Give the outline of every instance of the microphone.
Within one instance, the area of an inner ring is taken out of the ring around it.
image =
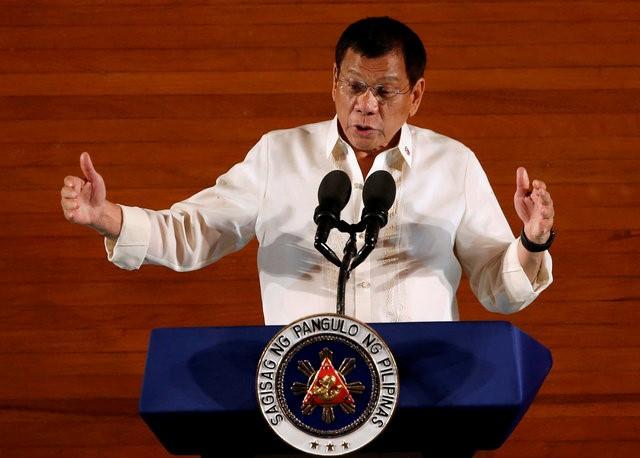
[[[396,191],[395,183],[390,173],[382,170],[375,172],[369,176],[364,185],[363,196],[364,207],[361,220],[365,225],[365,244],[355,257],[351,265],[351,269],[353,269],[366,259],[366,258],[375,247],[378,238],[379,230],[387,224],[388,220],[388,212],[395,199]]]
[[[337,226],[340,221],[340,213],[348,203],[351,192],[351,183],[347,174],[340,170],[334,170],[326,175],[321,182],[318,191],[318,199],[319,203],[314,212],[314,222],[318,225],[315,237],[314,246],[326,257],[335,264],[340,265],[340,261],[330,248],[326,244],[330,231]]]

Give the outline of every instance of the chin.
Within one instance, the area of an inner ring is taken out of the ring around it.
[[[379,147],[379,143],[378,139],[370,139],[362,138],[358,136],[353,137],[349,138],[350,144],[351,142],[352,147],[360,151],[369,151],[377,149]]]

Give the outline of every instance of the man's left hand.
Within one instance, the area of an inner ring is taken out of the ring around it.
[[[554,211],[553,202],[544,182],[540,180],[533,180],[531,190],[528,174],[524,166],[517,169],[516,183],[517,187],[514,197],[514,202],[516,211],[523,223],[526,237],[534,243],[543,244],[549,239],[550,233],[553,226],[554,216]]]

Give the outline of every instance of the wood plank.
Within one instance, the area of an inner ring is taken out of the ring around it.
[[[92,447],[99,449],[103,447],[122,446],[154,446],[157,440],[153,434],[137,416],[135,412],[131,412],[131,417],[111,420],[94,419],[90,421],[64,422],[4,422],[0,424],[0,430],[4,432],[2,446],[7,448],[24,446],[24,437],[29,437],[29,447]]]
[[[596,137],[578,137],[569,135],[550,138],[529,138],[525,140],[516,138],[472,138],[468,135],[463,135],[464,143],[476,152],[481,161],[491,160],[495,161],[506,160],[513,156],[519,159],[526,157],[536,158],[542,160],[551,160],[561,158],[566,160],[581,161],[587,159],[632,159],[637,158],[637,153],[640,149],[640,137],[625,137],[608,136],[600,138]],[[429,122],[423,125],[428,126]]]
[[[549,184],[549,191],[553,192],[554,187],[563,184],[583,185],[588,192],[587,184],[596,185],[591,191],[595,193],[608,191],[608,187],[612,187],[616,184],[631,184],[640,178],[640,160],[586,160],[580,161],[580,165],[576,167],[576,162],[563,159],[541,161],[536,158],[525,159],[520,157],[517,165],[526,167],[529,173],[530,179],[540,178]],[[515,180],[516,166],[512,163],[508,163],[504,161],[497,161],[483,160],[482,164],[492,184],[498,189],[503,189],[501,185],[515,186]],[[582,205],[575,202],[566,201],[564,206]],[[625,192],[621,189],[613,192]]]
[[[554,185],[560,187],[565,184],[578,185],[589,180],[592,184],[594,194],[607,192],[607,188],[616,185],[626,186],[611,192],[610,196],[614,197],[618,193],[625,193],[637,188],[640,178],[640,159],[635,160],[585,160],[577,167],[572,167],[573,161],[558,160],[543,163],[523,160],[518,164],[527,168],[531,179],[537,178],[542,179],[549,184],[549,191],[553,192]],[[213,185],[217,177],[226,172],[227,168],[210,161],[211,165],[206,163],[194,168],[195,163],[158,165],[152,168],[139,168],[138,164],[124,165],[108,165],[97,162],[96,166],[110,189],[128,188],[134,174],[139,188],[176,188],[188,182],[194,187],[205,187]],[[0,189],[16,190],[61,189],[65,175],[81,175],[81,171],[68,166],[32,167],[25,166],[15,169],[1,167],[3,179]],[[485,161],[483,164],[491,183],[501,191],[509,191],[505,197],[511,198],[515,181],[516,164],[496,163]],[[576,209],[574,202],[566,202],[564,208],[570,211]],[[629,208],[618,204],[617,206],[604,207],[604,211],[612,211],[616,208]],[[50,198],[58,197],[52,191]],[[583,201],[579,208],[586,208]],[[636,221],[632,215],[630,222]]]
[[[620,416],[637,417],[637,413],[640,411],[640,402],[637,395],[631,395],[618,397],[610,396],[608,400],[605,395],[602,399],[591,401],[573,401],[570,399],[556,399],[556,402],[546,403],[543,395],[539,395],[536,399],[537,404],[537,409],[528,413],[531,417],[537,418],[558,417],[586,417],[590,416],[609,417],[609,416],[616,417]]]
[[[634,212],[634,207],[603,207],[569,208],[563,207],[559,210],[556,203],[556,211],[561,211],[557,216],[556,228],[561,232],[571,229],[578,223],[582,224],[582,229],[598,231],[604,230],[617,231],[622,234],[626,231],[635,232],[640,226],[640,216]],[[0,232],[0,236],[7,236],[11,234],[17,234],[21,237],[25,237],[50,233],[55,229],[61,237],[87,235],[87,229],[79,226],[70,225],[64,220],[61,210],[54,213],[39,214],[38,218],[33,218],[33,214],[28,214],[22,219],[19,214],[14,213],[10,215],[13,222],[23,222],[19,229],[3,228]],[[508,213],[507,217],[511,222],[512,230],[517,233],[522,225],[509,207],[505,207]],[[51,197],[52,208],[58,209],[60,204],[58,190]],[[44,214],[48,220],[53,222],[53,226],[45,227],[42,221],[38,221]],[[141,205],[140,201],[136,202],[125,202],[125,204]],[[59,189],[59,184],[55,183],[51,185]]]
[[[181,72],[83,73],[0,74],[0,96],[63,96],[67,95],[86,96],[117,95],[164,95],[257,94],[323,94],[329,97],[331,81],[330,64],[326,64],[326,70],[274,71]],[[640,67],[598,67],[594,68],[545,68],[525,69],[515,68],[430,70],[425,75],[428,92],[474,91],[553,90],[640,90]]]
[[[557,206],[576,208],[616,208],[627,209],[640,206],[640,183],[599,184],[574,184],[556,183],[547,179],[547,175],[543,173],[537,178],[545,178],[548,188]],[[188,198],[198,190],[192,186],[183,188],[163,188],[159,187],[123,188],[112,186],[111,181],[107,181],[109,197],[112,201],[126,203],[153,209],[167,209],[171,204]],[[14,194],[0,193],[0,206],[8,213],[38,214],[56,211],[59,195],[57,190],[38,190],[24,189]],[[500,202],[506,203],[503,208],[505,212],[512,212],[511,200],[515,190],[515,184],[497,184],[492,187]],[[70,166],[64,171],[65,175],[83,175]],[[64,176],[59,176],[57,185],[62,188]],[[204,162],[186,161],[195,164]],[[100,166],[96,166],[98,171],[102,171]],[[0,174],[5,169],[0,166]],[[515,164],[512,169],[515,173]]]
[[[458,294],[459,302],[460,319],[467,321],[508,321],[522,329],[527,329],[531,326],[555,326],[570,323],[577,325],[586,325],[594,323],[611,324],[623,324],[629,320],[637,320],[640,313],[638,300],[618,301],[582,301],[575,300],[557,301],[548,299],[549,289],[540,295],[533,303],[523,310],[507,316],[490,312],[484,309],[472,293]],[[557,280],[550,288],[563,287],[563,280]],[[13,310],[14,315],[22,314],[22,306]],[[463,288],[469,288],[465,284]],[[22,329],[29,327],[18,327]]]
[[[50,329],[49,322],[42,321],[44,316],[57,323],[57,329],[100,329],[104,328],[131,329],[157,328],[164,327],[212,326],[216,323],[235,326],[260,325],[264,323],[259,302],[259,289],[251,287],[252,293],[242,294],[247,302],[240,304],[229,300],[216,304],[190,304],[187,296],[182,304],[166,305],[86,305],[82,306],[70,305],[27,304],[13,307],[3,306],[0,316],[6,319],[2,331],[32,331],[37,337],[37,331]],[[632,310],[630,313],[618,313],[619,322],[624,322],[625,317],[634,317],[638,314]],[[218,284],[218,290],[223,288],[224,284]],[[163,280],[172,282],[174,278],[168,278]]]
[[[175,5],[170,8],[159,6],[75,6],[71,8],[61,8],[57,6],[25,6],[4,8],[0,25],[19,26],[84,25],[184,25],[206,24],[210,25],[299,24],[335,23],[346,24],[353,19],[354,7],[348,4],[333,4],[329,9],[324,3],[299,5],[295,8],[283,9],[281,5],[247,5],[240,10],[236,5],[194,6]],[[395,17],[414,25],[427,23],[512,22],[514,10],[523,21],[559,22],[564,21],[621,21],[640,20],[640,10],[634,2],[617,2],[607,6],[597,2],[579,2],[570,6],[565,2],[523,2],[498,3],[476,2],[427,4],[405,3],[371,4],[367,8],[367,16],[383,16],[392,10]]]
[[[328,94],[275,94],[271,95],[249,94],[238,94],[234,95],[211,95],[107,96],[54,96],[0,97],[0,119],[110,119],[114,118],[125,119],[143,118],[152,119],[237,119],[241,122],[246,118],[307,116],[312,117],[331,117],[335,107]],[[623,97],[617,95],[612,97],[612,108],[619,101],[624,107]],[[620,94],[629,98],[632,94]],[[617,113],[626,111],[622,107]]]
[[[617,348],[621,346],[640,346],[640,336],[635,332],[630,331],[626,325],[587,324],[558,323],[552,330],[546,325],[530,324],[523,330],[550,348],[555,349],[565,347],[612,347]],[[615,330],[620,328],[620,334]]]
[[[330,116],[335,106],[327,94],[240,94],[230,95],[215,95],[52,96],[0,97],[0,119],[11,120],[21,120],[108,119],[112,118],[127,119],[143,118],[150,119],[237,119],[273,117],[315,117]],[[540,91],[497,91],[437,92],[428,95],[422,107],[422,112],[437,115],[468,114],[485,114],[576,113],[639,113],[640,107],[637,102],[640,97],[640,90],[576,91],[562,91],[544,90]]]
[[[31,213],[13,213],[7,216],[10,220],[22,223],[0,226],[0,239],[13,238],[17,240],[42,236],[42,234],[55,234],[59,238],[74,237],[84,237],[95,234],[86,228],[67,222],[57,208],[59,204],[58,192],[56,188],[52,197],[52,205],[57,209],[53,212],[41,213],[35,219]],[[577,230],[573,227],[567,227],[562,229],[561,238],[567,242],[565,246],[570,247],[574,245],[580,245],[582,253],[589,253],[599,251],[618,253],[624,252],[637,253],[640,241],[638,235],[638,228],[621,227],[617,228],[581,229]],[[101,249],[100,241],[96,241],[93,246],[97,249]],[[136,202],[141,205],[151,201],[143,202],[144,196]],[[519,227],[512,224],[513,229]]]
[[[78,446],[55,447],[45,446],[36,447],[27,445],[10,448],[6,447],[0,446],[0,454],[5,458],[28,458],[32,457],[47,458],[58,458],[62,456],[66,458],[84,458],[88,457],[97,458],[129,457],[144,458],[156,458],[165,457],[169,458],[172,456],[158,443],[153,445],[141,446],[113,445],[97,447],[93,446],[82,447]]]
[[[259,302],[259,291],[256,279],[249,283],[251,291],[242,295],[246,302],[242,303],[228,299],[206,304],[193,304],[187,295],[181,304],[138,304],[134,306],[128,304],[108,303],[103,305],[87,304],[43,304],[35,297],[28,303],[14,306],[4,305],[0,311],[4,331],[37,331],[50,329],[50,321],[57,323],[57,329],[99,329],[106,327],[121,329],[137,329],[165,327],[177,327],[199,325],[204,326],[216,322],[232,325],[263,324],[262,312]],[[640,307],[637,300],[623,301],[548,301],[545,292],[532,305],[514,315],[503,316],[486,312],[474,297],[470,296],[459,303],[462,320],[508,320],[518,327],[539,326],[554,326],[567,322],[579,325],[599,323],[613,326],[637,321],[640,316]],[[160,282],[167,282],[180,289],[179,277],[173,272],[154,278]],[[209,273],[209,279],[213,282],[220,281],[215,286],[219,292],[224,286],[224,278],[218,280],[218,273]],[[138,281],[135,275],[127,275],[120,281],[132,283]],[[561,287],[563,281],[555,279],[557,287]],[[78,277],[75,281],[89,281]],[[88,271],[92,265],[83,265]],[[73,281],[60,278],[68,284]],[[101,271],[97,269],[95,277]],[[145,275],[145,280],[152,275]],[[41,320],[46,316],[49,320]]]
[[[44,6],[54,5],[65,6],[70,6],[88,5],[97,6],[102,5],[155,6],[174,6],[176,0],[32,0],[29,4]],[[234,3],[245,6],[255,4],[276,4],[281,5],[296,4],[318,3],[318,0],[238,0]],[[186,5],[193,5],[197,6],[211,4],[224,4],[229,3],[225,0],[181,0],[179,4]],[[344,3],[353,4],[359,4],[364,3],[368,4],[387,3],[383,0],[335,0],[330,4],[340,4]],[[0,0],[0,5],[13,6],[20,6],[25,4],[19,0]],[[486,3],[513,3],[513,0],[482,0]],[[442,3],[468,3],[470,0],[442,0]],[[394,3],[414,3],[415,0],[394,0]],[[584,2],[584,0],[566,0],[566,3],[573,3]],[[548,2],[553,3],[559,0],[538,0],[543,3]],[[590,0],[593,2],[603,2],[607,3],[611,0]]]
[[[552,399],[556,398],[558,402],[562,402],[562,396],[572,395],[576,398],[592,396],[616,396],[624,399],[626,395],[630,400],[636,397],[640,390],[640,383],[638,379],[638,372],[634,370],[602,370],[610,365],[606,364],[594,367],[593,371],[576,371],[558,370],[554,367],[544,384],[540,394]],[[617,348],[606,348],[610,360],[616,359]],[[554,359],[554,365],[559,364],[556,355],[562,348],[551,348]],[[575,348],[567,348],[569,352]]]
[[[228,307],[239,306],[246,307],[250,299],[254,300],[253,304],[259,304],[259,291],[248,286],[250,282],[244,279],[226,280],[226,291],[220,292],[220,285],[209,281],[186,281],[177,288],[174,284],[160,285],[154,282],[147,283],[139,282],[133,283],[105,282],[90,283],[86,282],[75,285],[73,289],[73,297],[69,297],[69,285],[43,284],[37,288],[37,298],[34,302],[33,285],[4,285],[5,305],[42,304],[68,304],[72,305],[89,304],[105,305],[114,303],[119,304],[128,304],[132,306],[163,304],[168,305],[185,303],[188,297],[188,301],[193,304],[211,304],[214,311],[217,304]],[[212,317],[212,324],[216,321],[217,317]]]
[[[559,43],[551,45],[543,44],[523,44],[515,45],[503,44],[499,45],[437,46],[427,42],[428,61],[427,73],[434,69],[504,68],[580,67],[635,66],[640,57],[636,56],[639,43],[623,43],[607,44],[577,43],[563,44]]]
[[[600,417],[570,418],[550,418],[540,419],[526,417],[518,426],[514,434],[507,442],[508,445],[511,441],[535,442],[558,441],[587,441],[587,442],[608,440],[615,441],[631,441],[637,439],[637,431],[640,426],[640,419],[631,417],[609,417],[605,419]]]
[[[28,353],[33,352],[37,353],[47,351],[52,353],[69,352],[86,352],[90,353],[107,352],[133,352],[138,353],[147,351],[150,330],[140,330],[110,329],[100,328],[102,329],[65,331],[49,330],[34,332],[25,332],[15,331],[4,333],[0,337],[0,353]],[[76,381],[74,386],[84,389],[91,389],[91,387],[86,387],[84,382]],[[123,386],[109,388],[121,393]],[[101,388],[112,386],[109,381],[105,381],[105,385]],[[132,380],[130,386],[134,385]]]
[[[205,164],[211,162],[228,168],[236,162],[241,160],[255,143],[255,139],[244,140],[236,139],[225,142],[221,141],[145,142],[104,142],[6,143],[2,144],[3,156],[2,166],[12,168],[26,166],[68,166],[70,174],[79,167],[79,157],[82,151],[89,151],[97,168],[106,163],[113,165],[152,165],[174,163],[176,157],[184,158],[185,163]],[[517,162],[525,158],[535,158],[539,163],[560,159],[569,161],[637,159],[640,148],[640,137],[567,137],[545,138],[467,138],[463,141],[474,151],[483,164],[489,161],[510,164],[517,167]],[[427,128],[430,122],[420,123]],[[607,192],[616,192],[608,188]],[[591,184],[583,183],[585,187]]]
[[[522,458],[536,457],[557,458],[573,457],[590,458],[615,457],[627,457],[636,456],[640,451],[640,441],[636,440],[624,441],[563,441],[515,441],[509,440],[500,450],[483,455],[478,455],[479,457]]]
[[[248,118],[242,123],[232,119],[211,120],[126,120],[28,121],[0,121],[0,131],[5,132],[0,143],[87,142],[147,142],[222,141],[257,142],[262,134],[269,131],[323,120],[327,118]],[[497,115],[415,116],[416,125],[429,125],[431,129],[465,142],[473,138],[515,138],[526,139],[530,137],[552,138],[570,136],[640,136],[640,114],[546,114],[542,115]]]
[[[146,352],[119,352],[115,353],[59,353],[55,355],[48,353],[31,353],[27,354],[9,353],[0,353],[0,362],[6,365],[12,379],[23,378],[46,379],[50,377],[64,377],[77,375],[86,377],[115,376],[132,376],[142,377],[146,360]],[[8,391],[12,393],[23,391],[18,384]],[[48,377],[41,377],[44,373]]]
[[[0,337],[0,353],[85,352],[144,352],[147,348],[150,329],[117,329],[104,327],[99,329],[85,330],[40,330],[36,331],[12,330],[4,332]],[[632,324],[573,324],[559,323],[553,326],[532,324],[520,328],[552,350],[569,347],[604,347],[613,349],[621,347],[640,347],[640,337],[637,333],[637,327]],[[245,305],[233,305],[219,315],[218,311],[224,308],[212,306],[213,313],[209,321],[204,323],[194,320],[185,326],[223,326],[228,324],[226,320],[230,317],[245,324],[260,324],[256,318],[258,305],[252,308]],[[215,290],[210,293],[220,295],[220,287]],[[230,281],[232,286],[238,285]],[[126,289],[126,285],[119,285]],[[235,313],[228,313],[230,309]]]
[[[636,277],[619,277],[590,277],[586,278],[566,277],[562,279],[562,287],[551,287],[544,292],[544,301],[555,302],[580,302],[584,301],[588,302],[599,301],[626,302],[640,301],[640,282],[638,282]],[[463,290],[459,294],[467,294]]]
[[[350,19],[338,24],[256,24],[240,27],[236,25],[222,24],[215,27],[208,25],[141,25],[133,27],[128,25],[58,26],[48,27],[36,26],[16,27],[0,26],[0,48],[31,49],[105,49],[140,48],[155,49],[234,47],[252,47],[269,48],[288,47],[292,39],[300,46],[333,46]],[[554,22],[538,21],[534,22],[471,22],[461,27],[445,23],[412,24],[412,28],[429,45],[476,45],[501,44],[604,43],[626,43],[637,42],[640,37],[640,28],[635,21],[576,21]],[[352,16],[354,20],[363,15],[359,13]]]
[[[6,378],[0,381],[0,387],[7,399],[14,399],[8,404],[15,403],[23,404],[30,399],[44,399],[60,401],[77,399],[81,399],[88,403],[92,402],[96,405],[114,403],[109,405],[110,409],[125,402],[132,407],[129,411],[132,416],[138,412],[135,407],[135,400],[139,398],[142,384],[142,375],[112,374],[93,375],[78,373],[67,375],[53,376],[43,372],[40,377],[23,377],[19,374],[8,380]],[[106,411],[102,406],[98,408],[90,404],[85,406],[84,417],[100,416],[106,413],[113,417],[115,412]],[[60,407],[65,410],[69,407]],[[102,400],[101,404],[96,400]],[[0,421],[0,431],[2,423]]]
[[[166,163],[174,163],[177,157],[187,163],[205,164],[209,162],[218,164],[229,169],[234,163],[242,160],[255,143],[255,139],[242,141],[238,139],[227,142],[146,142],[58,143],[11,143],[3,144],[3,165],[9,167],[65,165],[69,167],[71,173],[79,167],[79,157],[82,151],[89,151],[97,168],[104,162],[113,165],[123,165],[138,164],[142,166],[148,166]],[[632,151],[636,142],[623,140],[621,148],[620,158],[624,158],[626,150]],[[611,140],[612,150],[615,151],[615,140]]]
[[[151,120],[95,120],[73,121],[0,121],[0,131],[6,134],[0,139],[9,142],[30,142],[89,141],[155,141],[171,141],[215,140],[227,143],[234,141],[256,143],[264,132],[281,128],[286,128],[304,123],[318,121],[318,119],[286,118],[250,118],[241,123],[236,120],[218,120],[214,122],[202,120],[173,120],[169,121]]]
[[[125,281],[127,274],[118,270],[114,271],[110,265],[103,263],[104,248],[100,236],[87,230],[84,237],[73,238],[41,237],[37,245],[27,246],[16,244],[4,247],[3,259],[16,261],[27,259],[40,266],[35,272],[30,269],[17,269],[12,262],[2,262],[0,272],[6,272],[0,279],[0,283],[46,283],[76,279],[84,281],[94,281],[110,279],[118,281]],[[576,247],[565,244],[564,240],[553,249],[554,269],[554,279],[573,278],[592,278],[633,277],[640,278],[640,267],[637,261],[637,253],[608,253],[601,250],[581,251]],[[219,273],[216,268],[215,278],[223,279],[236,278],[247,279],[255,277],[255,249],[252,245],[251,249],[243,250],[234,256],[228,256],[224,258],[225,267]],[[214,275],[211,271],[205,275],[196,271],[187,275],[176,275],[174,281],[179,284],[185,281],[203,280]],[[167,275],[154,268],[148,274],[157,277]],[[96,269],[96,274],[92,275],[85,267],[86,263]],[[140,280],[154,278],[135,275],[132,279]],[[589,256],[589,263],[584,262],[584,256]]]
[[[310,46],[302,48],[292,45],[274,50],[255,48],[178,49],[101,49],[97,50],[75,49],[24,49],[0,50],[0,73],[62,73],[197,72],[226,71],[318,70],[324,71],[331,66],[334,58],[334,46]],[[428,55],[427,76],[432,70],[463,69],[577,67],[640,67],[639,43],[625,43],[609,44],[591,43],[509,45],[434,46],[428,43]]]

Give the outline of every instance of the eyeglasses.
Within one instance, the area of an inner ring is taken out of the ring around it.
[[[344,78],[338,77],[337,79],[339,88],[343,94],[350,98],[354,98],[363,94],[369,89],[380,105],[390,101],[399,94],[405,94],[409,92],[412,87],[408,86],[404,89],[399,89],[392,86],[383,84],[370,85],[362,81],[349,78]]]

